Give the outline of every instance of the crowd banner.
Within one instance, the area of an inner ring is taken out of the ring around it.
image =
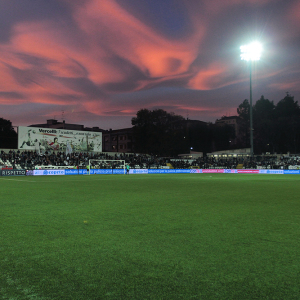
[[[0,173],[1,171],[1,176],[25,176],[26,174],[26,170],[12,169],[8,170],[1,170]]]
[[[18,126],[18,149],[35,150],[43,153],[46,151],[62,151],[66,153],[78,152],[87,151],[91,151],[102,152],[102,132],[85,131],[81,131],[61,129],[45,128],[32,127]]]

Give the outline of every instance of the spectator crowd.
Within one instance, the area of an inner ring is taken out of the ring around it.
[[[33,169],[37,166],[41,167],[45,166],[86,168],[90,159],[105,160],[125,160],[125,163],[130,165],[130,168],[138,169],[163,168],[188,169],[188,168],[211,169],[215,169],[219,168],[226,169],[235,169],[239,168],[252,169],[281,169],[300,168],[300,156],[256,156],[252,158],[248,157],[231,157],[223,158],[211,156],[200,157],[195,159],[165,158],[142,154],[131,154],[117,153],[113,154],[103,153],[89,153],[83,152],[66,154],[65,152],[46,152],[42,154],[35,151],[29,151],[11,150],[5,153],[2,149],[0,153],[0,164],[4,167],[8,165],[12,166],[12,168]],[[101,168],[109,166],[102,163]]]

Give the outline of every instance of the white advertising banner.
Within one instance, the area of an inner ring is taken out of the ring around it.
[[[86,151],[93,152],[102,152],[102,132],[81,131],[61,129],[30,127],[18,126],[18,149],[31,150],[36,150],[37,142],[39,145],[39,149],[41,152],[57,150],[55,151],[66,151],[68,145],[68,153],[77,152],[82,152]]]

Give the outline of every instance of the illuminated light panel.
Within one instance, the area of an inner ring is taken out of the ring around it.
[[[241,53],[240,58],[241,56],[241,60],[250,61],[255,61],[260,59],[262,51],[262,45],[258,42],[253,42],[253,43],[246,45],[244,45],[240,47]]]

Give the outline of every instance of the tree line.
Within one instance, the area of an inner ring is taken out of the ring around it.
[[[275,153],[300,153],[300,108],[298,102],[294,100],[294,97],[287,93],[285,97],[276,104],[263,96],[253,105],[253,129],[254,151],[255,154],[261,154],[266,152]],[[242,146],[249,147],[250,124],[250,105],[248,100],[246,99],[238,107],[237,112],[240,118],[240,129],[244,134],[240,142]]]
[[[188,153],[192,150],[207,153],[235,148],[250,148],[250,106],[249,102],[246,98],[237,108],[238,119],[237,117],[238,132],[237,134],[232,126],[228,125],[219,126],[215,124],[189,120],[182,117],[182,116],[167,112],[161,109],[152,110],[142,109],[137,112],[137,116],[132,119],[133,128],[136,152],[145,153],[149,153],[162,156],[173,156],[182,153]],[[253,125],[254,147],[254,154],[260,155],[263,153],[296,153],[300,152],[300,106],[288,92],[287,95],[275,105],[274,102],[267,99],[263,96],[253,105]],[[224,115],[221,120],[226,118]]]
[[[234,130],[230,125],[221,126],[217,126],[211,123],[207,123],[200,121],[186,119],[182,116],[167,112],[161,109],[156,109],[152,111],[147,109],[142,109],[137,112],[137,116],[132,119],[135,152],[140,153],[145,153],[162,156],[175,156],[179,154],[189,153],[191,150],[206,153],[219,150],[229,149],[231,140],[236,136]]]

